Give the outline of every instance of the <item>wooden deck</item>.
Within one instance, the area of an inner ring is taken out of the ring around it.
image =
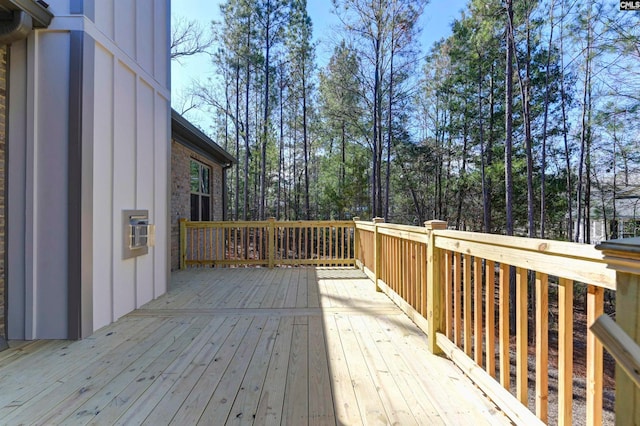
[[[266,269],[195,269],[173,273],[171,292],[79,342],[58,341],[12,342],[12,349],[0,353],[0,424],[199,424],[211,425],[234,424],[332,425],[387,424],[412,425],[509,424],[508,420],[449,360],[429,354],[424,334],[358,270],[318,268]]]

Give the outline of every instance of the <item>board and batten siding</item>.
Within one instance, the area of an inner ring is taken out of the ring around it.
[[[6,250],[5,252],[6,234],[6,214],[5,210],[6,204],[6,176],[5,172],[6,168],[6,91],[7,87],[6,82],[7,71],[6,54],[7,52],[6,45],[0,45],[0,350],[2,350],[3,342],[7,337],[6,333],[5,300],[6,295],[5,288],[6,281],[5,276],[6,267],[5,262]]]
[[[9,261],[9,294],[15,294],[16,300],[9,300],[9,338],[27,339],[84,337],[167,291],[169,271],[169,224],[168,219],[170,135],[169,38],[170,0],[49,0],[49,9],[55,16],[49,28],[32,32],[26,40],[11,47],[11,99],[18,99],[10,108],[10,144],[16,147],[16,163],[9,173],[15,193],[24,192],[24,199],[10,204],[10,218],[16,226],[8,245],[21,249]],[[145,255],[122,260],[122,211],[126,209],[148,210],[150,222],[156,225],[156,245]],[[80,129],[77,142],[82,149],[77,164],[68,164],[74,136],[75,125]],[[75,166],[79,170],[80,182],[67,182]],[[74,320],[81,323],[80,335],[73,336]],[[74,229],[73,218],[78,218],[80,232]],[[74,312],[73,303],[79,304],[78,312]],[[70,259],[75,251],[80,259]]]

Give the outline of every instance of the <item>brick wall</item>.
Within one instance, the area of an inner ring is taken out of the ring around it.
[[[6,77],[6,45],[0,45],[0,342],[4,337],[6,340],[6,322],[5,318],[6,310],[5,302],[6,292],[5,267],[5,170],[5,165],[6,151],[5,147],[6,111],[6,92],[7,88]]]
[[[223,170],[220,165],[172,140],[171,149],[171,207],[170,211],[171,229],[171,270],[179,270],[179,219],[183,218],[190,219],[190,160],[194,159],[210,167],[211,171],[211,180],[210,184],[212,205],[211,210],[213,220],[223,220],[223,174]]]

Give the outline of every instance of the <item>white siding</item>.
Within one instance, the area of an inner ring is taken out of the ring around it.
[[[112,53],[97,46],[95,62],[95,81],[101,84],[95,85],[96,97],[100,101],[95,103],[94,134],[94,195],[93,199],[94,207],[94,216],[93,255],[94,261],[93,270],[94,330],[113,322],[113,291],[112,284],[113,280],[114,224],[112,187],[113,183],[113,140],[114,130],[113,126],[114,102],[114,58]]]
[[[169,248],[170,244],[169,231],[170,226],[168,214],[170,195],[169,191],[170,163],[170,120],[163,120],[170,115],[170,105],[168,99],[158,92],[155,97],[155,109],[154,144],[155,148],[154,175],[155,193],[154,208],[150,218],[156,225],[156,247],[153,252],[154,258],[154,298],[166,293],[168,284],[167,279],[170,272],[170,256]]]
[[[67,262],[66,249],[68,231],[67,216],[67,203],[59,200],[67,200],[67,145],[68,137],[69,49],[69,35],[64,33],[57,33],[41,38],[38,49],[41,54],[36,71],[37,78],[36,87],[39,88],[35,114],[38,118],[34,138],[35,163],[32,171],[34,175],[34,233],[35,237],[33,254],[34,280],[34,326],[38,333],[53,338],[64,338],[67,334],[66,316],[67,312]]]
[[[114,5],[112,1],[98,0],[95,3],[95,23],[98,31],[102,32],[108,39],[113,40],[114,38],[115,27],[114,12]]]
[[[153,60],[154,52],[154,28],[155,24],[150,18],[154,16],[153,0],[136,0],[136,20],[137,62],[146,70],[153,72],[154,66]]]
[[[62,18],[53,20],[50,29],[31,33],[28,43],[16,43],[11,75],[12,89],[10,145],[25,148],[15,150],[9,164],[13,179],[8,191],[23,193],[25,197],[9,203],[13,225],[22,232],[10,232],[9,266],[15,266],[15,284],[10,283],[9,338],[67,338],[68,186],[67,180],[69,129],[70,60],[70,31],[83,31],[86,49],[84,53],[83,87],[93,92],[83,94],[83,145],[87,154],[82,167],[93,181],[82,189],[83,204],[90,207],[92,229],[82,236],[91,248],[82,269],[90,270],[94,331],[167,291],[168,274],[168,193],[170,126],[168,26],[169,0],[84,0],[87,11],[95,10],[95,23],[83,16],[69,16],[72,0],[50,0],[50,11]],[[149,249],[149,254],[126,260],[122,259],[122,211],[126,209],[149,209],[150,222],[156,225],[156,246]]]
[[[137,141],[136,164],[137,176],[136,209],[148,210],[151,214],[154,209],[154,141],[153,137],[154,121],[154,92],[152,87],[140,79],[138,83],[137,110]],[[153,285],[153,255],[145,255],[136,258],[136,308],[153,299],[154,290]]]
[[[135,60],[136,58],[136,15],[135,0],[117,0],[115,3],[115,41],[120,49],[131,58]]]
[[[169,52],[169,48],[170,44],[169,39],[170,35],[169,31],[170,19],[170,6],[168,1],[160,1],[156,0],[154,4],[154,47],[153,52]],[[158,84],[164,87],[170,88],[170,81],[169,60],[161,55],[157,54],[154,57],[154,65],[153,74]]]
[[[106,88],[99,89],[106,96],[113,92],[113,101],[99,107],[110,111],[94,112],[95,134],[100,134],[101,143],[96,137],[95,145],[106,144],[113,150],[108,153],[106,147],[99,148],[104,154],[96,154],[96,164],[102,158],[109,158],[111,164],[94,168],[94,180],[103,182],[99,188],[95,186],[94,197],[110,199],[111,203],[102,200],[100,209],[96,208],[94,214],[96,218],[110,211],[108,231],[101,231],[100,242],[94,234],[94,248],[107,238],[111,252],[102,256],[94,252],[94,328],[99,328],[166,292],[167,284],[168,223],[166,216],[168,201],[168,169],[170,114],[166,71],[168,67],[167,30],[168,16],[161,16],[157,12],[168,13],[168,2],[164,0],[114,1],[96,1],[96,25],[102,34],[113,41],[108,29],[115,28],[116,49],[108,42],[97,37],[96,52],[108,52],[105,46],[109,46],[112,57],[108,64],[95,65],[103,70],[95,75],[95,88],[101,87],[106,80]],[[126,260],[122,260],[122,213],[123,209],[140,209],[149,211],[151,223],[156,225],[156,246],[149,249],[149,254]],[[111,301],[109,313],[101,305],[106,299]],[[161,70],[160,79],[156,75],[156,66]],[[95,218],[96,227],[102,221]],[[111,129],[112,134],[99,128]],[[111,267],[105,271],[105,263]]]
[[[8,313],[8,338],[20,340],[26,339],[26,289],[25,285],[27,272],[25,255],[26,251],[26,226],[27,222],[26,213],[26,178],[27,148],[26,144],[27,136],[27,99],[26,95],[27,79],[27,74],[24,69],[27,62],[27,41],[19,41],[12,44],[11,51],[9,97],[12,101],[12,106],[8,111],[8,123],[10,131],[7,151],[10,159],[6,165],[8,169],[7,191],[8,199],[8,216],[7,239],[8,243],[7,260],[7,273],[8,295],[7,305]]]
[[[119,62],[116,67],[115,80],[115,120],[114,125],[115,131],[113,144],[114,148],[114,170],[113,189],[114,209],[112,213],[115,226],[114,239],[114,280],[113,284],[114,292],[114,320],[135,309],[135,259],[123,260],[123,236],[119,230],[123,228],[122,217],[122,210],[135,208],[136,186],[136,101],[135,97],[136,77],[134,73]]]

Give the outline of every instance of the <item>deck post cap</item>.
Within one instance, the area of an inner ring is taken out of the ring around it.
[[[640,275],[640,237],[631,238],[608,240],[596,245],[596,249],[601,250],[604,256],[603,260],[608,264],[608,268],[623,272],[631,273]]]
[[[443,230],[447,228],[448,222],[440,220],[428,220],[430,221],[425,221],[424,224],[425,228],[429,229],[430,230]]]

